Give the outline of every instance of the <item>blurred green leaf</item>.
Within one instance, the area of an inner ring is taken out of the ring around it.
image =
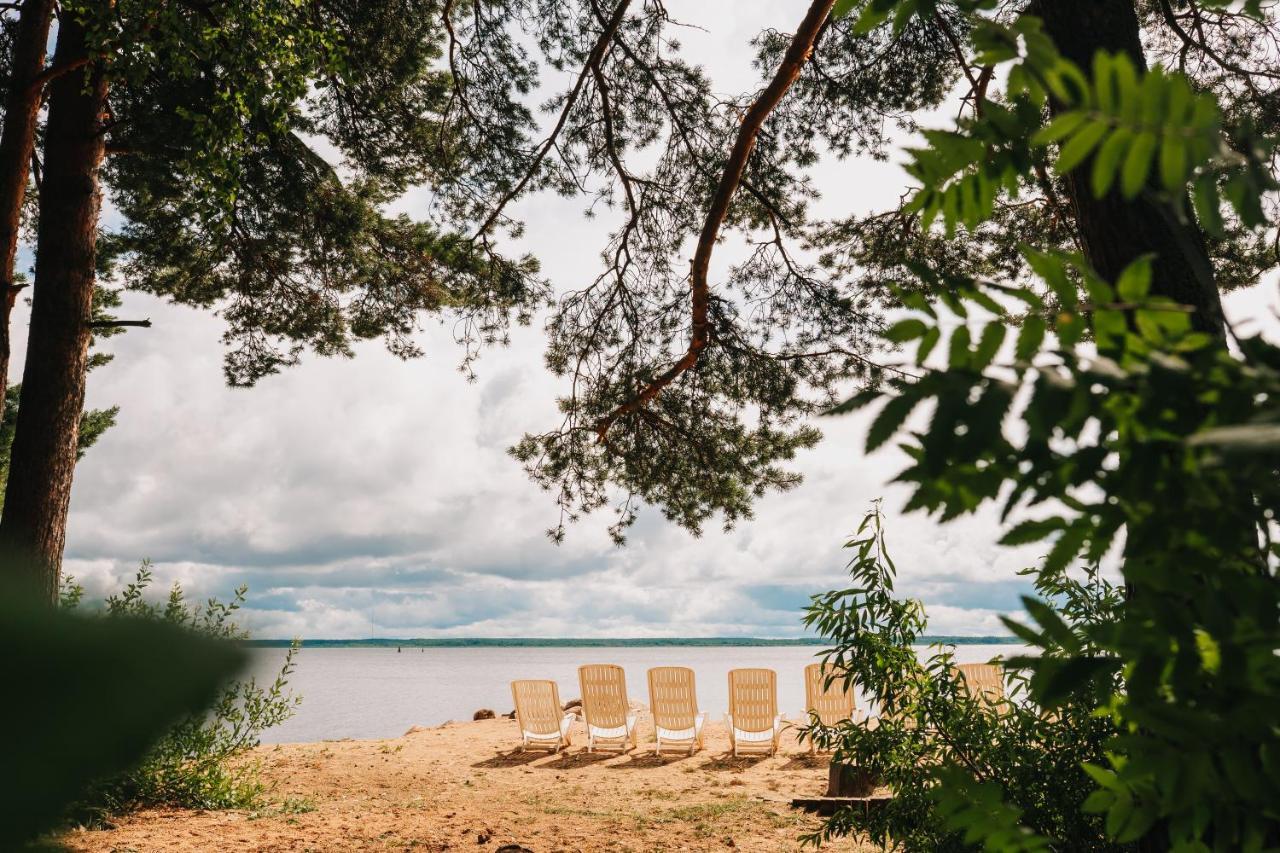
[[[8,738],[0,780],[0,800],[4,810],[0,825],[0,849],[7,849],[56,826],[67,808],[92,782],[122,771],[138,761],[168,726],[181,717],[201,711],[217,697],[219,686],[244,664],[245,654],[232,644],[210,640],[175,627],[149,620],[85,618],[65,613],[13,594],[0,599],[0,682],[6,685],[7,697],[0,705],[0,729]]]
[[[1121,190],[1124,197],[1131,198],[1137,195],[1146,184],[1157,142],[1155,134],[1148,131],[1142,131],[1137,134],[1126,155],[1122,170]]]

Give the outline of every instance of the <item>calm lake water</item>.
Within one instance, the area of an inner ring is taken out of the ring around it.
[[[448,720],[469,720],[477,709],[488,708],[502,714],[512,709],[509,681],[521,678],[548,678],[557,680],[562,701],[579,696],[576,667],[585,663],[615,663],[625,668],[629,697],[648,705],[646,671],[651,666],[680,665],[695,670],[699,703],[710,719],[719,720],[727,710],[727,671],[737,667],[769,667],[778,673],[779,710],[787,716],[802,717],[804,702],[803,666],[813,661],[821,646],[692,647],[665,647],[549,648],[515,647],[397,649],[393,648],[303,648],[296,657],[297,667],[289,685],[304,700],[293,718],[263,734],[263,743],[304,742],[343,738],[376,739],[398,737],[411,727],[437,725]],[[957,645],[957,662],[980,662],[1021,651],[1021,645]],[[251,671],[261,682],[271,682],[284,656],[284,649],[254,649]]]

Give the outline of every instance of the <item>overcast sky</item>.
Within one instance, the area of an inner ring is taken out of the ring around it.
[[[893,450],[866,457],[861,451],[865,416],[822,420],[825,442],[797,460],[806,480],[797,490],[760,501],[755,518],[726,534],[713,522],[699,540],[645,509],[623,549],[609,543],[606,517],[583,520],[558,547],[543,532],[557,521],[557,509],[505,452],[521,435],[556,423],[554,397],[563,390],[542,364],[543,337],[537,327],[517,331],[509,348],[487,353],[470,385],[456,370],[460,357],[447,327],[429,322],[421,335],[428,357],[402,363],[371,343],[350,360],[307,358],[303,364],[247,390],[223,386],[221,322],[216,316],[130,293],[121,316],[152,318],[155,327],[118,336],[105,344],[116,360],[89,377],[90,406],[120,405],[119,422],[78,465],[64,566],[97,597],[121,586],[144,557],[153,560],[159,587],[179,580],[193,597],[225,596],[241,582],[250,585],[248,624],[259,637],[612,636],[797,636],[801,609],[809,595],[841,584],[847,557],[841,546],[873,499],[884,497],[902,592],[925,600],[933,633],[1003,634],[997,614],[1015,611],[1027,585],[1014,573],[1035,560],[1037,550],[997,548],[998,528],[990,514],[943,525],[899,511],[906,493],[885,484],[904,462]],[[802,2],[669,2],[674,16],[707,27],[684,35],[686,50],[705,62],[720,89],[735,92],[752,84],[748,39],[765,26],[789,28],[803,8]],[[514,208],[530,227],[520,246],[536,253],[559,288],[579,286],[594,275],[608,222],[584,219],[581,203],[538,196]],[[823,213],[845,213],[885,207],[900,195],[905,179],[896,165],[866,161],[822,166]],[[1274,304],[1274,286],[1231,298],[1229,310],[1238,321],[1258,316]],[[25,310],[14,318],[19,347],[25,334]],[[421,210],[421,199],[410,196],[404,209]]]

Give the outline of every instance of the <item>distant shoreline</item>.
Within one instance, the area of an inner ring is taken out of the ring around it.
[[[765,647],[788,646],[830,646],[827,639],[810,637],[787,638],[717,637],[713,638],[425,638],[399,639],[377,638],[344,640],[326,639],[303,639],[301,645],[308,648],[380,648],[397,647],[420,648],[507,647],[571,648],[576,647]],[[1019,642],[1014,636],[959,636],[938,635],[921,637],[918,645],[944,644],[970,645],[1015,644]],[[253,639],[244,641],[245,646],[261,648],[287,648],[293,641],[282,639]]]

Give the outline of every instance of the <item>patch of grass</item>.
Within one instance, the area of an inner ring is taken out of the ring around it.
[[[696,803],[664,810],[660,814],[659,819],[665,822],[694,822],[715,819],[756,807],[762,804],[745,798],[730,798],[714,802]]]
[[[399,808],[417,810],[422,810],[430,808],[433,804],[427,801],[425,797],[419,795],[406,800],[400,801],[394,804]]]
[[[656,800],[674,800],[679,799],[680,795],[678,792],[667,789],[656,789],[648,788],[641,791],[642,795],[649,799]]]
[[[680,824],[688,826],[699,837],[706,838],[724,836],[726,828],[724,824],[726,819],[744,815],[774,828],[780,828],[798,825],[798,818],[777,813],[765,802],[746,797],[731,797],[716,801],[691,803],[658,810],[639,811],[627,809],[602,810],[550,802],[543,796],[531,795],[523,799],[523,803],[546,815],[628,823],[634,832],[645,832],[659,825]],[[678,792],[662,789],[645,789],[639,793],[648,799],[664,801],[677,800],[683,795]]]
[[[391,830],[389,830],[379,835],[376,839],[384,849],[391,849],[402,850],[415,849],[422,845],[422,842],[417,839],[406,838]]]
[[[695,833],[702,837],[720,836],[725,829],[719,823],[729,817],[749,814],[754,820],[762,821],[775,828],[789,827],[797,824],[797,817],[780,814],[761,801],[744,797],[732,797],[712,802],[694,803],[664,810],[649,818],[657,823],[676,823],[689,824]]]
[[[289,815],[303,814],[315,811],[318,805],[312,797],[286,797],[285,799],[266,808],[252,811],[248,813],[248,820],[254,820]]]
[[[604,811],[564,806],[543,805],[540,809],[544,814],[551,815],[584,817],[614,819],[634,816],[627,812],[618,810],[610,811]]]
[[[552,803],[546,801],[542,796],[532,795],[523,799],[524,804],[532,807],[547,815],[594,818],[599,819],[618,819],[639,818],[640,816],[628,811],[620,810],[599,810]]]

